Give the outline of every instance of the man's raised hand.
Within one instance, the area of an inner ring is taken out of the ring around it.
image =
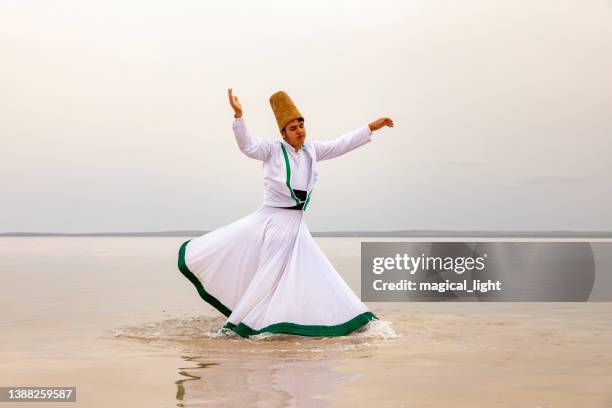
[[[232,92],[232,88],[228,88],[228,94],[229,102],[235,114],[234,115],[235,118],[240,118],[242,115],[242,107],[239,101],[238,102],[238,97],[234,96]]]

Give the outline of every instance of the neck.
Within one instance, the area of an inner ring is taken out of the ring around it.
[[[287,143],[294,148],[295,152],[298,152],[302,146],[301,144],[294,145],[285,140],[286,144]]]

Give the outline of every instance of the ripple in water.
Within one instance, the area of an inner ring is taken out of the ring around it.
[[[184,350],[204,349],[209,352],[233,353],[237,352],[250,353],[304,353],[347,352],[366,349],[374,344],[401,337],[393,330],[391,322],[380,320],[373,320],[361,329],[346,336],[334,337],[312,337],[281,334],[265,333],[247,338],[242,338],[231,330],[221,330],[226,321],[226,317],[193,316],[195,317],[176,318],[139,325],[122,327],[112,331],[113,337],[159,345],[170,346]]]

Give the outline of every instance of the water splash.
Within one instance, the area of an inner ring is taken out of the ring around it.
[[[222,316],[213,317],[207,316],[190,316],[118,328],[111,331],[112,337],[117,338],[175,347],[192,350],[197,349],[211,351],[231,353],[235,352],[254,353],[306,353],[349,352],[367,349],[376,344],[400,337],[393,328],[391,322],[382,320],[372,320],[362,328],[345,336],[331,337],[312,337],[270,333],[264,333],[246,338],[241,337],[231,330],[223,329],[226,319]]]
[[[351,335],[356,337],[371,338],[386,340],[387,339],[393,339],[403,337],[396,333],[392,326],[393,324],[392,322],[383,320],[372,320],[365,326],[365,330],[352,333]]]

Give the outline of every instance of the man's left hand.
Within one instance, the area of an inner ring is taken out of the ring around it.
[[[371,131],[375,131],[380,129],[384,126],[393,127],[394,125],[392,118],[384,117],[376,120],[372,122],[368,125]]]

